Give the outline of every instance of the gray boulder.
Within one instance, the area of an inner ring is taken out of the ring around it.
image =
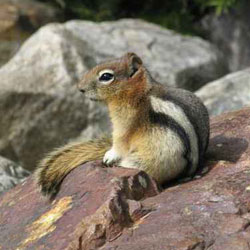
[[[224,63],[221,58],[219,53],[208,43],[199,38],[184,37],[173,32],[139,20],[121,20],[116,22],[97,23],[82,21],[73,21],[63,24],[51,24],[42,28],[26,41],[14,58],[0,69],[0,117],[4,117],[0,121],[0,153],[12,160],[18,160],[25,168],[32,170],[45,153],[69,140],[81,137],[87,139],[108,131],[109,125],[105,107],[85,99],[77,90],[76,85],[83,73],[97,63],[112,57],[117,57],[128,51],[133,51],[139,54],[145,61],[157,79],[170,85],[176,85],[194,90],[206,82],[217,78],[225,73]]]
[[[25,180],[26,178],[30,173],[26,170],[23,169],[23,168],[12,161],[9,160],[1,156],[0,157],[0,194],[15,186],[17,184]]]
[[[239,109],[246,105],[250,105],[250,67],[248,69],[241,71],[229,74],[226,76],[220,79],[210,83],[195,92],[202,100],[208,109],[211,116],[217,115],[227,111],[231,111]]]
[[[11,159],[19,161],[26,168],[30,170],[34,169],[38,160],[42,158],[45,154],[53,148],[65,143],[70,139],[78,137],[83,132],[84,137],[89,138],[101,132],[101,128],[108,131],[108,120],[103,107],[87,100],[79,93],[75,85],[86,68],[84,62],[84,58],[88,56],[89,51],[87,46],[63,27],[63,25],[57,25],[50,25],[42,29],[28,40],[13,59],[7,64],[0,69],[0,85],[1,89],[0,98],[0,117],[4,117],[0,122],[0,152],[5,156]]]
[[[209,14],[203,19],[201,23],[201,27],[209,40],[220,49],[227,61],[229,70],[234,71],[241,70],[250,66],[250,17],[249,13],[250,7],[250,1],[239,1],[238,5],[234,8],[227,12],[219,16],[215,14]]]
[[[78,21],[69,22],[65,24],[65,28],[71,31],[77,37],[90,45],[93,51],[92,60],[98,63],[107,58],[119,56],[128,51],[133,51],[143,58],[155,79],[160,81],[169,85],[181,87],[192,90],[197,89],[209,81],[216,79],[220,76],[224,75],[226,71],[225,64],[220,54],[212,45],[198,37],[194,37],[184,36],[150,23],[140,20],[124,19],[116,22],[106,22],[98,23]]]

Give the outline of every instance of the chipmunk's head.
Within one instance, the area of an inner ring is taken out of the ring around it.
[[[149,74],[143,65],[142,61],[136,54],[132,53],[126,53],[123,57],[102,63],[93,68],[84,75],[78,86],[81,91],[86,94],[86,96],[94,100],[107,101],[114,99],[129,99],[138,97],[146,93],[149,88],[149,82],[147,79],[149,78]]]

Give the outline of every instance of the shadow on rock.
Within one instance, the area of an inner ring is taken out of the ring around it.
[[[241,156],[247,149],[249,144],[247,140],[243,138],[233,137],[226,137],[222,135],[219,135],[212,138],[211,138],[208,150],[206,154],[205,159],[207,161],[221,161],[219,160],[228,161],[234,163],[235,163],[239,160]]]
[[[206,154],[205,153],[204,161],[201,166],[196,172],[194,176],[196,177],[194,178],[200,178],[205,175],[212,170],[215,161],[225,161],[233,163],[235,163],[240,159],[242,154],[247,150],[249,144],[247,140],[243,138],[226,137],[222,135],[218,135],[210,139],[209,146],[209,147]],[[163,190],[164,189],[178,185],[182,183],[188,182],[194,179],[191,177],[184,177],[180,180],[179,177],[175,180],[162,185]]]

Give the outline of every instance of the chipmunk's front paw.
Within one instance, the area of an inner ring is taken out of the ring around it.
[[[120,157],[117,153],[112,147],[110,150],[105,153],[103,160],[103,162],[105,165],[110,167],[111,166],[114,164],[119,162],[121,158]]]

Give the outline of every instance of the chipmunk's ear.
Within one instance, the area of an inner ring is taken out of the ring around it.
[[[142,65],[143,63],[141,59],[134,53],[128,53],[124,55],[124,57],[128,66],[128,72],[130,77],[134,77],[133,76],[138,70]]]

